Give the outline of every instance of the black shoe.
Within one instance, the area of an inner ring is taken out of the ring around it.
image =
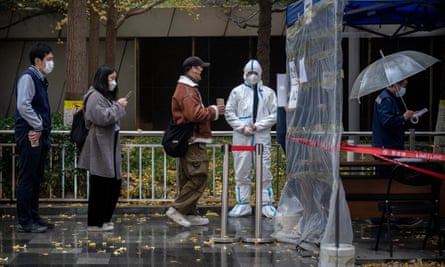
[[[44,220],[40,218],[40,219],[35,222],[35,224],[39,224],[38,225],[47,227],[49,229],[53,229],[55,227],[54,223],[52,223],[48,221]]]
[[[40,224],[33,223],[33,224],[22,226],[24,225],[18,224],[17,227],[17,231],[19,232],[23,232],[40,233],[45,233],[48,228],[49,227],[38,225]]]

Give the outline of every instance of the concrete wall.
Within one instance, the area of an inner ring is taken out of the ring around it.
[[[126,21],[118,31],[118,40],[116,52],[116,66],[119,70],[119,88],[123,95],[129,90],[135,90],[127,109],[128,113],[122,121],[122,130],[136,130],[137,92],[136,88],[137,58],[137,37],[148,37],[231,36],[255,36],[257,29],[253,28],[242,29],[229,21],[222,8],[204,8],[196,9],[191,13],[185,9],[167,8],[159,8],[138,16],[132,17]],[[66,44],[57,40],[65,41],[66,30],[59,32],[54,30],[54,26],[62,16],[58,14],[53,14],[34,18],[0,31],[0,77],[2,90],[0,90],[0,116],[15,116],[15,95],[13,88],[16,76],[30,65],[28,57],[29,50],[33,43],[38,41],[45,42],[51,45],[55,53],[55,70],[48,76],[50,101],[53,112],[63,112],[66,56]],[[272,34],[281,36],[285,34],[285,13],[273,14]],[[246,17],[256,10],[255,8],[233,9],[234,17]],[[0,25],[7,25],[11,18],[11,14],[0,10]],[[13,14],[12,21],[23,15]],[[103,26],[100,33],[103,37],[105,31]]]
[[[129,103],[127,116],[122,120],[122,129],[127,130],[135,130],[137,122],[137,106],[138,100],[137,87],[137,79],[139,51],[136,47],[138,46],[138,38],[201,37],[216,37],[257,36],[257,28],[241,28],[227,18],[226,13],[229,10],[218,7],[206,7],[193,10],[192,11],[179,8],[157,8],[144,14],[129,18],[121,27],[118,32],[118,40],[116,52],[116,66],[119,70],[119,86],[123,96],[131,88],[135,93]],[[48,76],[50,100],[53,111],[63,111],[63,107],[65,76],[65,44],[58,44],[58,39],[65,41],[65,30],[58,32],[53,29],[57,22],[63,17],[59,14],[53,14],[34,18],[0,31],[0,74],[1,85],[0,96],[0,116],[13,116],[15,112],[15,95],[12,91],[15,78],[22,70],[29,66],[28,53],[30,46],[37,41],[45,41],[53,47],[56,55],[56,67],[54,72]],[[272,36],[285,36],[286,24],[285,12],[273,14],[272,25]],[[256,7],[244,7],[231,10],[233,19],[249,17],[256,12]],[[343,34],[344,38],[359,39],[373,37],[369,32],[358,31],[345,27]],[[0,11],[0,26],[6,25],[11,21],[17,20],[19,15]],[[422,32],[409,35],[410,36],[437,36],[445,33],[445,28],[434,32]],[[388,33],[395,31],[396,25],[380,26],[376,30]],[[350,72],[358,70],[359,66],[350,66]],[[258,18],[255,14],[250,24],[255,24]],[[103,26],[100,31],[103,37],[105,31]],[[358,57],[356,55],[349,53],[349,58]],[[354,53],[361,54],[360,49]]]

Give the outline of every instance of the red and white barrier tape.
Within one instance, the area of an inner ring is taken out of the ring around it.
[[[373,155],[374,156],[381,159],[416,171],[422,173],[441,179],[445,179],[445,174],[435,172],[422,168],[414,166],[395,160],[386,157],[411,158],[427,160],[440,161],[445,161],[445,155],[441,154],[418,151],[411,151],[381,148],[362,146],[351,145],[346,143],[342,143],[339,148],[342,151]],[[301,138],[287,136],[287,139],[291,141],[303,144],[322,148],[329,151],[333,151],[334,147],[330,145],[317,141]]]

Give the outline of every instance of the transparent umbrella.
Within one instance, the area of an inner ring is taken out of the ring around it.
[[[382,57],[365,68],[356,79],[352,88],[349,99],[358,99],[361,97],[396,83],[424,70],[439,61],[439,60],[427,54],[415,51],[408,50],[391,54],[386,56],[380,51]]]

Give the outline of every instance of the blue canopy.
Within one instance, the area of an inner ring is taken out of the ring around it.
[[[445,27],[445,0],[415,0],[411,1],[403,0],[350,0],[345,3],[343,19],[343,24],[351,27],[370,32],[374,34],[386,37],[397,37],[420,31],[431,31]],[[300,0],[288,5],[286,17],[288,27],[291,26],[304,11],[304,0]],[[388,25],[386,24],[400,25],[392,35],[385,35],[384,33],[378,32],[366,27],[366,25]],[[313,5],[323,0],[312,0]],[[400,31],[406,29],[402,32]]]

